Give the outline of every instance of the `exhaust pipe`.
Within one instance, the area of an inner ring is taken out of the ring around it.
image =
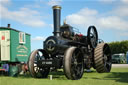
[[[53,32],[54,36],[55,36],[59,37],[60,35],[60,21],[61,17],[60,19],[61,15],[60,17],[61,13],[61,7],[57,5],[56,5],[52,7],[53,9],[53,17],[54,27],[54,31]]]

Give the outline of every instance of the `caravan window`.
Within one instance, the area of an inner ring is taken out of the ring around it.
[[[19,43],[24,44],[25,44],[25,33],[21,32],[19,34]]]

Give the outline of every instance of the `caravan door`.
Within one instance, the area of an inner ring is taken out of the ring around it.
[[[1,55],[0,60],[3,61],[9,61],[10,59],[10,31],[0,31],[0,57]]]

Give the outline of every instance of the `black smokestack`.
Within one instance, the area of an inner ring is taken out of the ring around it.
[[[10,24],[8,24],[7,27],[10,28]]]
[[[58,36],[59,38],[60,34],[60,19],[61,15],[60,17],[61,13],[61,7],[57,5],[56,5],[54,6],[53,7],[53,15],[54,29],[54,33],[53,31],[54,35],[54,36]]]

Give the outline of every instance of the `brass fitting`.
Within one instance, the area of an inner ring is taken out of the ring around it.
[[[56,5],[51,8],[55,9],[61,9],[61,6],[57,5]]]

